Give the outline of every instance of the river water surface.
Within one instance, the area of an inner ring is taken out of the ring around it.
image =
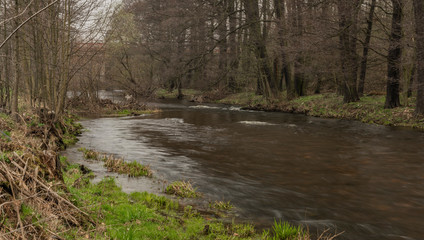
[[[306,225],[313,229],[330,228],[345,233],[338,239],[424,239],[424,134],[416,131],[369,125],[351,121],[324,119],[289,114],[241,111],[237,108],[218,105],[199,105],[168,103],[155,104],[163,110],[160,114],[122,118],[103,118],[83,120],[82,124],[88,130],[81,136],[79,144],[65,153],[94,169],[95,173],[101,177],[106,175],[102,167],[82,160],[76,149],[82,146],[100,151],[119,155],[128,160],[137,160],[152,167],[157,177],[168,181],[189,180],[205,195],[205,199],[231,201],[237,208],[238,217],[262,226],[271,226],[275,219]],[[119,175],[120,183],[126,191],[143,191],[158,192],[159,188],[145,180],[128,179]]]

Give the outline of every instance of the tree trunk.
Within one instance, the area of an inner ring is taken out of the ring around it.
[[[387,90],[386,100],[385,104],[385,108],[395,108],[400,106],[399,88],[400,84],[400,77],[401,55],[402,49],[401,45],[402,29],[402,0],[392,0],[393,8],[392,25],[388,57]]]
[[[275,72],[274,75],[275,79],[278,83],[278,87],[279,91],[283,91],[284,79],[286,79],[286,85],[287,93],[289,93],[290,83],[289,79],[290,75],[286,73],[288,73],[288,66],[285,48],[286,47],[284,34],[286,34],[285,29],[285,0],[274,0],[274,5],[277,23],[278,35],[278,39],[280,50],[280,55],[274,59],[274,68]],[[280,63],[279,63],[281,58],[281,71],[279,71]]]
[[[300,96],[304,96],[306,87],[305,79],[305,75],[302,68],[304,62],[302,50],[303,38],[302,40],[303,30],[303,6],[301,1],[295,1],[294,5],[295,11],[295,16],[294,27],[296,34],[297,42],[296,40],[296,45],[302,49],[296,53],[296,59],[294,65],[294,87],[295,95],[299,97]]]
[[[15,35],[15,46],[14,64],[15,68],[13,93],[11,106],[12,106],[11,110],[12,116],[16,122],[19,120],[18,109],[18,107],[19,87],[20,83],[20,54],[19,56],[20,50],[20,35],[18,31]],[[19,13],[19,1],[15,0],[15,5],[16,15],[20,14]],[[16,19],[15,22],[15,27],[16,29],[19,25],[18,19]]]
[[[229,18],[229,30],[230,32],[228,41],[229,45],[229,56],[228,54],[229,60],[229,73],[228,82],[227,86],[230,91],[233,92],[236,90],[236,75],[235,70],[237,69],[238,63],[238,57],[236,33],[237,23],[237,13],[235,10],[235,0],[229,0],[227,1],[228,5],[227,9]]]
[[[369,15],[367,21],[367,25],[365,42],[364,43],[363,54],[361,64],[360,77],[358,87],[358,93],[361,97],[364,93],[364,88],[366,76],[368,57],[370,43],[373,25],[373,21],[376,3],[376,0],[372,0]]]
[[[340,39],[341,69],[342,75],[341,84],[341,88],[343,92],[344,100],[345,103],[354,102],[359,100],[356,84],[358,66],[356,49],[357,21],[357,13],[359,5],[359,0],[338,0],[339,19]]]
[[[424,4],[422,0],[414,0],[415,23],[416,39],[416,47],[417,65],[416,70],[418,91],[417,96],[416,113],[419,115],[424,115]]]
[[[247,23],[249,26],[249,36],[251,46],[254,51],[257,60],[259,65],[258,67],[257,88],[257,94],[264,94],[268,97],[275,97],[276,93],[276,84],[272,80],[272,75],[270,66],[269,66],[265,41],[261,32],[260,20],[259,15],[259,9],[258,0],[245,0],[244,2],[246,14]]]
[[[221,80],[224,79],[223,83],[227,84],[227,79],[226,81],[227,73],[227,63],[228,65],[227,54],[228,45],[227,38],[227,4],[226,0],[222,0],[224,1],[221,1],[218,7],[218,24],[219,45],[218,43],[219,49],[219,74],[218,78]]]

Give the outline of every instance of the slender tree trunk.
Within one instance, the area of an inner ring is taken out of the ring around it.
[[[340,39],[341,69],[342,74],[341,86],[343,93],[345,103],[354,102],[359,100],[356,84],[358,66],[356,49],[357,21],[357,13],[359,5],[359,0],[338,0],[339,18]]]
[[[219,27],[218,25],[219,42],[218,46],[219,46],[219,66],[220,73],[218,77],[219,79],[223,79],[226,81],[222,81],[226,84],[227,82],[226,77],[227,79],[227,66],[228,62],[227,57],[228,44],[227,39],[227,4],[226,0],[223,0],[218,7],[219,10],[218,15],[218,21]]]
[[[302,68],[303,66],[304,61],[304,57],[301,49],[300,51],[298,51],[296,55],[296,59],[294,65],[294,85],[295,95],[298,96],[304,96],[305,94],[305,75]],[[299,1],[295,1],[294,5],[295,11],[295,17],[294,26],[296,33],[297,43],[296,45],[300,47],[302,49],[303,39],[302,40],[303,30],[303,2]]]
[[[293,90],[292,90],[289,64],[286,52],[286,47],[285,34],[287,34],[286,30],[285,11],[285,0],[274,0],[274,5],[277,21],[278,37],[280,49],[281,67],[280,75],[280,79],[275,79],[278,83],[278,89],[283,92],[283,86],[285,80],[287,95],[287,99],[291,99]],[[276,72],[275,76],[277,77],[278,75]],[[278,58],[273,61],[278,61]]]
[[[259,14],[259,9],[258,0],[245,0],[244,2],[246,13],[247,22],[249,25],[249,36],[251,47],[252,47],[259,65],[258,67],[257,90],[257,94],[264,94],[268,97],[275,97],[276,93],[276,84],[272,80],[272,71],[269,65],[268,60],[267,51],[263,34],[261,34],[261,28]]]
[[[237,15],[235,7],[235,0],[228,0],[228,7],[227,7],[229,18],[229,32],[230,30],[229,39],[229,60],[230,64],[229,68],[228,86],[227,86],[232,93],[236,90],[236,81],[235,70],[237,69],[239,56],[238,55],[238,49],[236,35],[237,19]]]
[[[371,37],[373,25],[373,21],[376,4],[376,0],[372,0],[369,15],[367,21],[366,37],[364,43],[363,54],[361,62],[361,66],[359,82],[358,87],[358,93],[361,97],[364,93],[364,88],[366,76],[368,58],[369,48],[371,40]]]
[[[13,117],[15,121],[19,121],[18,108],[19,89],[20,81],[20,73],[21,75],[20,68],[20,34],[18,31],[15,35],[14,58],[15,73],[14,74],[14,84],[11,108],[12,117]],[[16,14],[19,14],[19,1],[15,0],[15,8]],[[15,21],[15,27],[19,27],[19,23],[17,19]]]
[[[392,25],[388,57],[387,90],[386,100],[385,104],[385,108],[395,108],[400,106],[399,88],[400,84],[400,73],[402,49],[401,45],[402,29],[402,0],[392,0],[393,8]]]
[[[421,0],[414,0],[415,23],[416,39],[416,47],[417,65],[416,69],[417,69],[416,73],[417,77],[417,96],[416,113],[419,115],[424,115],[424,2]]]

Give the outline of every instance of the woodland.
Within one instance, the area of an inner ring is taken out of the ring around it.
[[[111,110],[109,117],[147,114],[146,105],[136,101],[119,104],[101,99],[100,90],[121,92],[133,100],[158,98],[158,92],[173,93],[175,98],[184,99],[189,91],[195,91],[198,98],[213,102],[239,94],[249,94],[262,99],[269,105],[294,101],[297,111],[292,105],[281,111],[305,113],[322,117],[346,118],[385,125],[424,128],[424,2],[420,0],[121,0],[0,0],[0,239],[73,239],[77,238],[116,239],[137,239],[133,233],[144,237],[151,233],[151,239],[233,239],[237,237],[248,239],[312,239],[306,229],[275,221],[273,228],[259,233],[252,224],[225,224],[200,213],[188,206],[179,206],[176,201],[146,193],[125,194],[116,184],[114,178],[107,178],[97,184],[91,184],[92,173],[86,166],[70,164],[59,152],[77,142],[82,128],[70,111],[74,107],[96,105]],[[149,167],[81,147],[80,151],[87,160],[100,161],[108,171],[135,177],[152,177]],[[178,182],[165,190],[177,196],[175,188],[197,198],[190,183]],[[305,104],[307,96],[317,100],[335,99],[330,109]],[[339,235],[325,231],[316,239],[334,239]],[[221,201],[214,204],[223,209],[231,209],[230,203]],[[287,228],[292,232],[287,238]]]
[[[418,0],[225,0],[216,1],[204,0],[124,0],[119,3],[90,0],[45,1],[41,0],[1,1],[2,20],[0,28],[3,41],[1,46],[0,105],[4,111],[17,113],[19,99],[25,99],[33,106],[44,106],[59,115],[65,111],[67,92],[71,90],[90,101],[96,101],[98,90],[121,89],[135,97],[152,95],[157,89],[178,90],[178,99],[183,97],[182,89],[196,89],[220,96],[233,93],[253,91],[271,101],[278,99],[294,99],[301,96],[330,92],[343,96],[343,103],[355,102],[365,95],[386,95],[384,108],[395,108],[406,102],[414,102],[417,114],[424,114],[424,32],[423,3]]]

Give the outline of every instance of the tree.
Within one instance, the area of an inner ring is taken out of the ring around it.
[[[249,36],[250,46],[258,62],[257,79],[257,93],[262,94],[268,97],[276,97],[276,85],[272,78],[271,73],[271,69],[269,65],[266,46],[264,36],[261,31],[261,27],[259,15],[259,6],[257,0],[246,0],[244,1],[246,16],[246,20],[249,27]]]
[[[343,75],[341,85],[344,97],[344,102],[346,103],[358,101],[359,97],[356,86],[358,65],[356,49],[357,41],[357,19],[360,2],[359,0],[338,0],[339,19],[340,39],[341,70]]]
[[[415,19],[416,42],[417,74],[417,79],[418,91],[417,96],[416,113],[420,115],[424,115],[424,5],[423,1],[419,0],[413,0],[414,7]]]
[[[358,93],[361,97],[364,93],[364,88],[366,76],[368,58],[371,39],[372,30],[373,26],[373,22],[376,4],[376,0],[372,0],[370,7],[369,14],[367,21],[366,36],[363,46],[363,53],[361,63],[360,75],[358,87]]]
[[[399,88],[400,86],[400,72],[401,60],[402,48],[401,44],[402,32],[402,0],[392,0],[393,9],[392,20],[392,26],[391,31],[389,51],[387,59],[388,63],[387,78],[387,92],[385,104],[385,108],[395,108],[400,106]]]

